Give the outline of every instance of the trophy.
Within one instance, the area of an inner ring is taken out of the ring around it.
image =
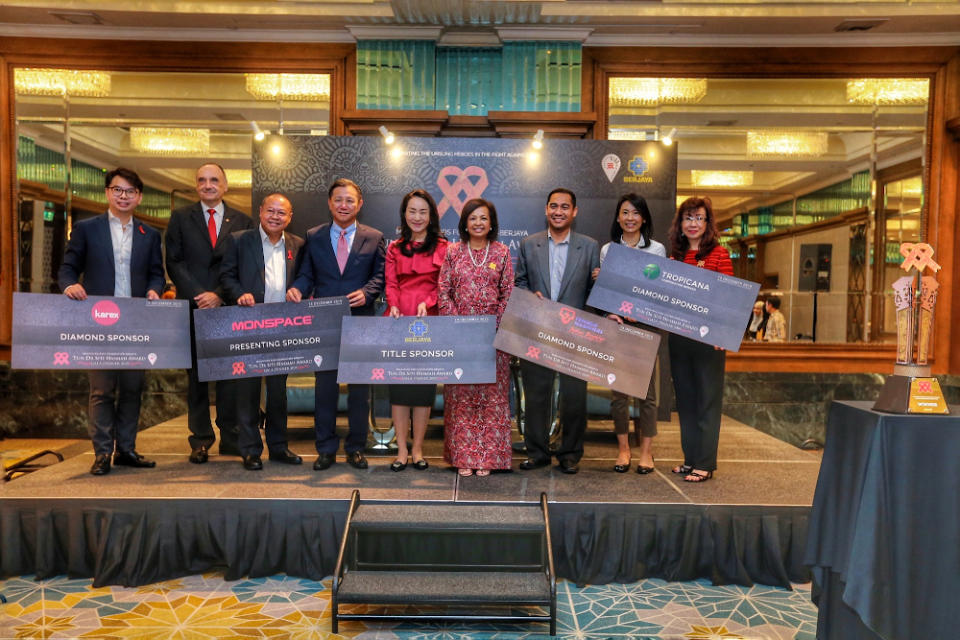
[[[931,376],[931,368],[928,364],[933,330],[933,316],[939,284],[933,276],[923,276],[923,270],[928,269],[935,274],[941,267],[932,258],[935,250],[927,243],[902,243],[899,250],[904,259],[900,267],[909,274],[898,279],[893,283],[897,336],[897,356],[893,375],[888,377],[872,409],[891,413],[934,414],[948,414],[949,412],[937,379]],[[916,268],[916,275],[910,272]]]

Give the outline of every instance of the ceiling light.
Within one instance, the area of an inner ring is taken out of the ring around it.
[[[858,104],[894,105],[903,104],[924,104],[928,101],[929,89],[929,80],[925,79],[897,78],[878,78],[874,79],[861,79],[846,81],[846,96],[848,102]]]
[[[532,147],[537,150],[541,149],[543,146],[544,130],[538,129],[536,132],[532,142]]]
[[[245,74],[247,92],[261,100],[285,100],[304,101],[329,99],[330,93],[330,74],[284,74]]]
[[[167,128],[146,127],[130,127],[130,145],[134,150],[151,155],[176,156],[204,155],[210,152],[210,133],[208,129]]]
[[[828,149],[828,132],[779,131],[747,131],[747,156],[756,158],[769,157],[818,157],[826,154]]]
[[[21,68],[14,70],[15,91],[21,94],[62,96],[105,97],[110,95],[111,85],[111,77],[109,73],[103,71],[56,69]]]
[[[385,125],[380,125],[378,130],[383,137],[386,144],[391,145],[395,142],[395,137],[393,133],[388,130]]]
[[[705,97],[707,90],[707,80],[703,78],[628,78],[620,77],[610,79],[609,94],[611,106],[646,106],[673,103],[697,103]]]
[[[720,171],[692,170],[691,174],[693,185],[700,187],[736,187],[751,186],[753,183],[754,175],[753,171]]]

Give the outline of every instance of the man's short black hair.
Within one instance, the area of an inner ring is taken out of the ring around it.
[[[778,297],[769,297],[766,302],[770,304],[773,308],[778,310],[781,305],[781,299]]]
[[[563,187],[559,187],[554,189],[549,193],[547,198],[546,203],[549,204],[550,200],[554,194],[561,193],[569,195],[571,199],[572,206],[575,207],[577,206],[577,201],[575,193],[571,190]]]
[[[328,190],[328,199],[331,198],[335,189],[341,187],[351,187],[356,191],[359,200],[362,200],[362,189],[354,182],[347,178],[337,178],[331,185]]]
[[[114,178],[119,177],[126,181],[132,186],[137,189],[138,192],[142,193],[144,185],[137,173],[132,170],[123,167],[119,167],[107,173],[105,177],[105,188],[109,188]]]

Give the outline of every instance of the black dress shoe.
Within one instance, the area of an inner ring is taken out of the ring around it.
[[[206,446],[201,445],[200,447],[193,449],[190,455],[189,459],[191,463],[198,464],[206,463],[208,460],[208,451]]]
[[[276,462],[280,462],[293,465],[297,465],[302,464],[302,460],[301,456],[295,454],[287,448],[281,450],[271,451],[269,453],[269,460]]]
[[[630,461],[626,464],[615,464],[613,467],[614,471],[618,473],[626,473],[630,468]],[[638,472],[639,474],[639,469]]]
[[[262,470],[263,466],[261,458],[259,455],[253,455],[249,456],[243,456],[243,467],[247,470]]]
[[[110,458],[109,454],[98,454],[90,470],[91,475],[107,475],[110,471]]]
[[[367,469],[368,465],[367,461],[363,455],[359,450],[355,452],[347,454],[347,462],[353,467],[360,470]]]
[[[114,456],[113,463],[116,466],[128,466],[138,468],[155,468],[156,462],[145,458],[134,451],[125,452],[117,451]]]
[[[320,453],[313,465],[313,470],[318,471],[327,469],[335,463],[335,454],[331,453]]]
[[[425,470],[429,468],[429,464],[424,458],[419,460],[412,463],[413,468],[420,471]]]
[[[528,458],[519,464],[519,468],[522,470],[531,470],[549,465],[551,461],[547,460],[540,460],[532,458]]]
[[[566,474],[576,474],[579,470],[578,464],[571,460],[561,460],[559,464],[561,471]]]

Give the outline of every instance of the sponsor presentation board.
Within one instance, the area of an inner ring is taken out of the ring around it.
[[[490,315],[473,316],[381,317],[348,317],[343,320],[338,377],[339,383],[394,384],[441,384],[493,383],[496,379],[496,364],[493,344],[497,317]]]
[[[339,355],[341,320],[350,313],[346,297],[309,299],[298,303],[257,304],[251,307],[230,306],[204,310],[194,310],[198,377],[203,381],[310,372],[336,369]]]
[[[59,294],[15,293],[13,297],[12,368],[19,369],[184,369],[191,367],[189,332],[188,302],[181,300],[148,300],[144,298],[121,298],[102,296],[91,296],[80,302]]]

